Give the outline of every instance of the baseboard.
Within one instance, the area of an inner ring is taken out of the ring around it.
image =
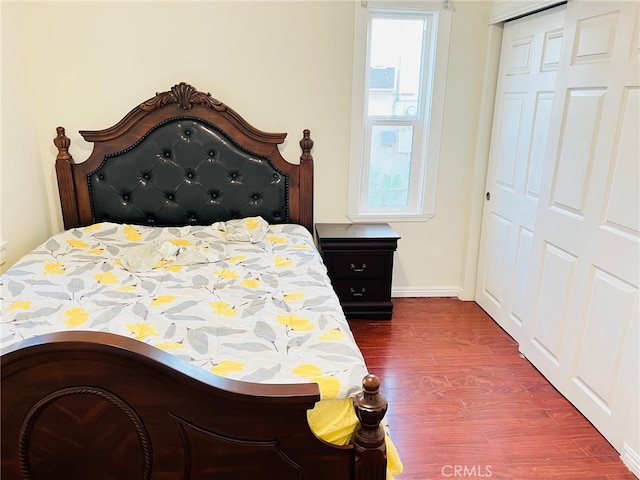
[[[459,298],[462,292],[462,288],[457,286],[442,286],[440,287],[424,287],[418,288],[404,287],[392,288],[392,297],[454,297]]]
[[[623,451],[621,457],[623,462],[636,477],[640,478],[640,455],[632,449],[626,442],[623,446]]]

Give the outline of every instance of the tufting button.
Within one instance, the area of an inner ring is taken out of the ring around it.
[[[274,179],[278,179],[279,177],[280,176],[276,173],[274,173],[273,176]]]
[[[231,174],[231,178],[236,179],[238,176],[239,175],[235,172]]]
[[[122,196],[123,200],[128,201],[129,199],[129,195],[125,194]]]
[[[192,179],[194,176],[194,174],[190,172],[187,174],[187,178]]]
[[[165,151],[164,154],[163,154],[165,158],[169,158],[171,155],[170,151]]]
[[[105,177],[104,174],[99,174],[98,177],[99,180],[104,180]]]
[[[216,192],[212,192],[214,193],[211,193],[211,198],[213,199],[217,199],[218,195]]]
[[[216,152],[212,150],[212,151],[209,152],[209,156],[212,157],[214,157]]]
[[[188,130],[184,130],[186,131],[184,132],[186,136],[190,136],[191,134],[191,130],[187,129]]]
[[[143,174],[143,178],[146,180],[147,180],[151,177],[150,176],[148,173],[144,173],[146,174]]]
[[[258,200],[259,199],[259,195],[258,194],[254,194],[253,197],[254,200]]]
[[[174,196],[170,194],[171,195],[167,195],[167,199],[171,201],[175,200],[174,199]]]

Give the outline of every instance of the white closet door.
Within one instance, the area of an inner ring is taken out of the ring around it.
[[[527,315],[522,322],[527,336],[520,341],[520,350],[596,427],[620,452],[630,411],[639,407],[627,392],[638,390],[638,367],[625,364],[638,356],[630,354],[628,348],[637,351],[640,224],[639,193],[640,84],[638,2],[600,2],[573,0],[567,5],[564,44],[558,72],[556,95],[551,112],[548,145],[542,170],[539,199],[531,252]]]
[[[562,42],[565,11],[564,5],[507,23],[504,28],[486,189],[487,193],[483,217],[476,296],[476,301],[505,330],[519,342],[523,336],[522,322],[526,314],[525,296],[536,214],[541,185],[541,175]]]

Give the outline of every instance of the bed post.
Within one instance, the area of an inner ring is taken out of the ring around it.
[[[388,404],[386,398],[379,392],[380,382],[377,376],[369,374],[363,379],[363,392],[354,398],[354,404],[357,416],[361,423],[356,427],[353,439],[355,450],[355,480],[384,480],[386,476],[387,458],[386,453],[385,432],[380,423],[386,413]]]
[[[53,141],[58,150],[55,167],[57,179],[63,219],[64,228],[67,229],[79,226],[78,214],[76,200],[75,187],[72,169],[73,159],[71,155],[68,151],[71,141],[65,134],[65,129],[60,126],[56,128],[57,134]]]
[[[310,152],[313,147],[314,143],[310,136],[310,129],[304,129],[302,138],[299,143],[303,153],[300,157],[299,198],[300,196],[300,223],[307,228],[309,232],[313,232],[313,165],[313,157]]]

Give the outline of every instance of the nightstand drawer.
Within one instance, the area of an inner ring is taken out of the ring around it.
[[[356,255],[350,254],[346,255],[342,254],[326,254],[326,260],[328,269],[332,278],[339,279],[357,278],[368,279],[379,279],[384,277],[386,256],[385,254],[372,254]]]
[[[346,302],[359,302],[389,300],[390,296],[390,284],[377,280],[332,280],[333,287],[341,301]]]

